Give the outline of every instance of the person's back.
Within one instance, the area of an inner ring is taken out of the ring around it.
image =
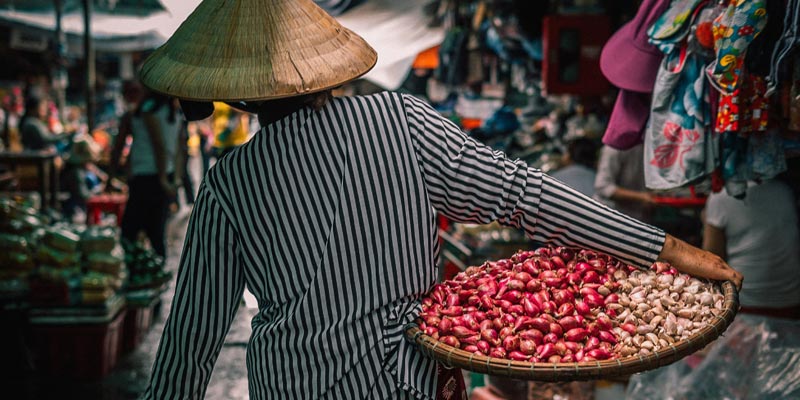
[[[158,173],[153,145],[143,116],[136,112],[131,119],[132,140],[130,154],[130,168],[132,176],[153,175]],[[174,164],[177,148],[179,128],[181,123],[180,117],[166,105],[158,107],[150,100],[146,100],[142,107],[142,113],[152,112],[160,127],[165,155],[166,173],[174,172]]]
[[[798,231],[798,223],[793,194],[787,184],[774,180],[759,184],[751,183],[744,199],[736,199],[724,192],[713,194],[709,197],[706,212],[706,223],[724,231],[728,264],[746,276],[743,287],[739,295],[742,306],[776,308],[800,305],[800,235]]]
[[[552,177],[558,179],[587,196],[593,196],[595,192],[594,186],[596,178],[596,173],[595,169],[597,160],[597,147],[591,139],[585,138],[576,138],[567,143],[567,150],[565,154],[562,158],[565,166],[552,173]]]

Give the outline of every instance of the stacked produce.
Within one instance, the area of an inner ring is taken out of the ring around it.
[[[55,222],[24,203],[6,198],[0,198],[0,253],[0,291],[18,296],[25,296],[36,306],[65,306],[79,304],[103,304],[122,288],[127,277],[122,251],[119,245],[117,229],[108,227],[102,228]]]
[[[151,250],[144,247],[137,243],[131,243],[123,240],[125,262],[128,267],[130,273],[128,289],[132,290],[157,288],[169,281],[171,274],[164,270],[164,260]]]
[[[609,359],[637,354],[646,354],[689,336],[696,330],[713,322],[714,316],[721,313],[723,296],[714,285],[679,273],[667,264],[655,263],[649,272],[629,266],[605,254],[561,247],[545,247],[532,251],[522,251],[507,259],[486,263],[479,267],[470,267],[452,280],[436,285],[422,301],[422,311],[418,322],[423,333],[446,344],[477,355],[531,362],[567,363]]]
[[[117,240],[117,229],[110,227],[100,227],[92,226],[81,233],[81,246],[84,256],[83,262],[85,272],[81,279],[81,299],[84,304],[101,304],[106,302],[121,289],[127,277],[127,271],[125,267],[123,251]]]

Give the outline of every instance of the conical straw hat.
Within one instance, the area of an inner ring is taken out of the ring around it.
[[[182,99],[201,101],[249,101],[274,99],[307,94],[338,86],[361,76],[370,70],[377,62],[377,54],[361,37],[344,27],[310,0],[204,0],[182,24],[168,41],[151,55],[142,66],[141,81],[152,90]]]

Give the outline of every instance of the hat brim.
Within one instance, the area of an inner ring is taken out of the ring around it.
[[[663,54],[656,49],[642,49],[636,46],[632,40],[635,27],[630,22],[616,32],[609,40],[603,48],[600,59],[601,70],[608,80],[618,88],[641,93],[652,93],[657,73]]]

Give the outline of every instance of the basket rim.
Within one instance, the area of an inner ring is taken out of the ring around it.
[[[670,364],[701,349],[722,335],[734,319],[739,307],[738,293],[733,283],[729,281],[721,282],[724,300],[722,313],[714,316],[714,322],[687,338],[675,342],[646,356],[636,355],[601,361],[562,363],[527,362],[477,355],[445,344],[423,333],[415,322],[407,324],[404,330],[406,339],[418,347],[423,354],[441,363],[448,368],[462,368],[470,371],[519,379],[545,381],[566,381],[595,379],[625,375],[646,371]]]

